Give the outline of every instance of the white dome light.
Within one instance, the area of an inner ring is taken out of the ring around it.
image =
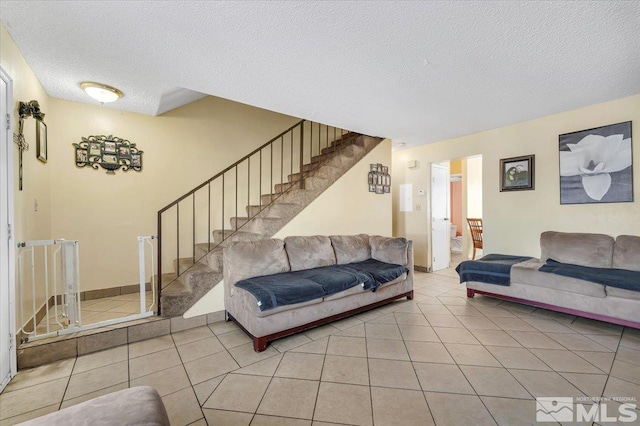
[[[102,103],[114,102],[124,95],[120,90],[113,87],[99,83],[93,82],[81,82],[80,87],[91,97]]]

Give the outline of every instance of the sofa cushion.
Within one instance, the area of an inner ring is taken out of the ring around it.
[[[613,268],[626,269],[636,271],[640,271],[640,236],[621,235],[616,238],[613,253]]]
[[[404,238],[393,238],[378,236],[370,236],[369,241],[371,248],[371,258],[384,262],[401,265],[407,265],[408,261],[408,241]]]
[[[369,243],[369,236],[365,234],[358,234],[360,235],[344,236],[329,236],[330,239],[335,252],[337,264],[345,264],[363,261],[371,258],[371,249]]]
[[[552,259],[559,262],[591,267],[608,268],[612,267],[614,239],[610,236],[602,234],[580,233],[566,233],[560,232],[548,231],[542,233],[540,238],[541,250],[541,256],[540,260],[544,263],[548,259]]]
[[[259,241],[239,242],[231,246],[224,249],[224,257],[225,261],[224,268],[226,277],[232,281],[228,284],[232,284],[244,279],[257,276],[268,275],[290,271],[289,261],[284,246],[284,241],[276,239],[269,239]]]
[[[521,284],[558,290],[570,293],[580,294],[588,296],[604,298],[606,295],[604,285],[569,277],[562,276],[551,273],[541,272],[538,269],[545,264],[536,259],[532,259],[527,261],[513,265],[511,269],[511,282]]]
[[[334,251],[329,238],[325,236],[293,236],[284,238],[285,247],[289,260],[291,271],[295,271],[316,268],[324,266],[336,265],[336,259]]]
[[[605,290],[608,297],[616,297],[625,299],[640,300],[640,291],[635,291],[619,288],[609,286],[605,286]]]

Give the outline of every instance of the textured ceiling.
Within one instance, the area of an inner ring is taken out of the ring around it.
[[[0,18],[50,96],[87,103],[92,102],[78,87],[79,81],[94,80],[118,87],[126,96],[108,107],[154,115],[209,94],[406,143],[406,147],[459,136],[640,93],[640,1],[578,2],[346,2],[56,1],[1,1]]]

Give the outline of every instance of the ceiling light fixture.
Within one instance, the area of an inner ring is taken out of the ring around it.
[[[88,95],[103,104],[109,102],[113,102],[117,100],[123,96],[123,93],[119,90],[113,87],[99,83],[95,82],[81,82],[80,86]]]

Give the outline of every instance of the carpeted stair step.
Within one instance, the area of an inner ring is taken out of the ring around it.
[[[242,231],[246,232],[250,232],[257,233],[263,235],[272,235],[283,226],[282,219],[278,218],[268,217],[256,217],[251,220],[246,222],[246,224],[242,227]],[[235,218],[231,218],[232,226]],[[247,219],[246,217],[241,219]]]
[[[276,204],[264,206],[254,205],[247,206],[247,212],[251,217],[255,216],[259,214],[263,217],[282,217],[287,215],[288,211],[295,209],[301,205],[297,203],[274,203]]]
[[[181,258],[178,260],[174,260],[173,263],[174,271],[178,271],[178,265],[179,267],[179,272],[181,273],[190,267],[194,264],[194,260],[192,255],[191,257],[185,257]]]
[[[225,230],[214,230],[213,232],[214,242],[217,244],[223,242],[223,234],[227,236],[225,242],[248,241],[255,241],[260,240],[265,238],[264,235],[256,233],[243,231]]]
[[[222,271],[213,271],[206,265],[202,263],[198,263],[164,289],[161,294],[161,309],[163,317],[171,317],[181,315],[208,292],[212,288],[222,280]]]
[[[273,200],[278,200],[284,202],[292,202],[294,201],[301,204],[306,204],[315,198],[317,194],[315,191],[306,189],[294,189],[282,194],[265,194],[261,196],[261,201],[265,204],[270,202]]]

